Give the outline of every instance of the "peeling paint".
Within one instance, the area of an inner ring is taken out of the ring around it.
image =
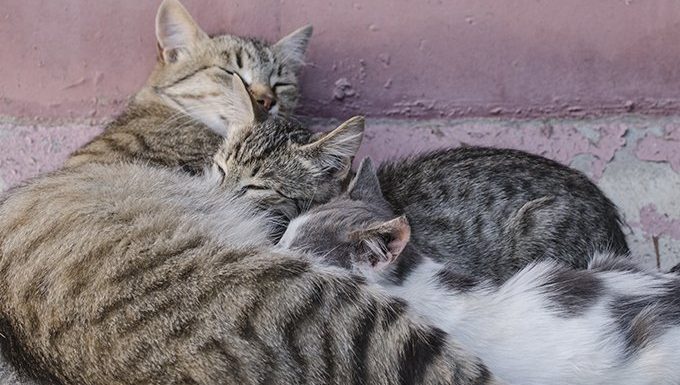
[[[640,228],[649,236],[669,236],[671,239],[680,240],[680,218],[673,218],[666,214],[659,214],[655,205],[651,204],[641,207],[640,214]]]
[[[647,134],[643,139],[639,141],[635,152],[636,156],[642,160],[646,160],[658,162],[668,162],[676,172],[680,172],[680,128],[675,127],[671,128],[666,128],[663,137]]]
[[[568,165],[579,155],[591,155],[586,161],[588,166],[586,171],[591,178],[598,180],[618,150],[626,144],[625,134],[628,128],[624,125],[608,123],[606,127],[595,126],[587,132],[576,124],[556,121],[527,121],[489,120],[467,120],[462,123],[455,121],[406,122],[392,123],[404,129],[390,127],[386,124],[368,122],[367,137],[373,138],[366,141],[366,151],[379,160],[396,157],[405,152],[418,152],[437,148],[473,145],[503,147],[524,150],[548,157]],[[414,106],[406,105],[402,108],[427,108],[426,104],[420,103]]]
[[[356,95],[356,92],[347,78],[340,78],[334,83],[333,96],[334,98],[341,101],[347,97],[352,97]]]

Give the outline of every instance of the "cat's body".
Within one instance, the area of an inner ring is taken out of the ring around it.
[[[234,114],[229,98],[231,75],[236,73],[243,81],[263,113],[289,115],[295,107],[299,96],[297,73],[303,62],[304,54],[313,29],[308,25],[285,37],[275,44],[269,44],[257,39],[226,35],[210,37],[201,30],[181,4],[175,0],[165,0],[159,9],[156,21],[156,32],[159,46],[158,61],[146,84],[134,97],[123,113],[106,127],[105,131],[83,147],[74,152],[66,162],[66,168],[92,162],[107,163],[141,160],[157,166],[179,168],[191,173],[197,173],[208,167],[222,138],[226,136]]]
[[[591,270],[575,270],[552,261],[542,261],[530,264],[499,287],[489,282],[470,284],[471,278],[427,257],[399,286],[378,274],[372,279],[383,284],[386,292],[406,300],[417,313],[458,340],[462,347],[475,354],[503,381],[512,385],[570,384],[575,385],[680,385],[680,372],[677,367],[680,357],[680,279],[677,275],[656,273],[621,265],[619,270],[610,268],[608,260],[598,261],[596,256]],[[375,271],[367,270],[367,276]]]
[[[92,162],[107,164],[123,162],[140,161],[162,167],[181,169],[192,174],[200,173],[209,165],[223,138],[203,124],[180,112],[160,103],[148,102],[137,102],[133,100],[128,106],[125,111],[106,127],[105,131],[83,147],[75,151],[66,162],[66,167],[73,167]]]
[[[469,147],[447,149],[384,164],[377,170],[384,196],[397,214],[406,214],[412,226],[412,242],[423,254],[436,256],[440,261],[451,260],[469,274],[503,281],[530,262],[545,258],[552,258],[577,268],[585,268],[589,262],[587,258],[597,252],[613,252],[618,255],[625,255],[628,251],[617,209],[607,197],[582,173],[545,158],[515,150]],[[538,237],[523,245],[526,249],[518,260],[509,259],[497,250],[503,231],[503,223],[525,203],[549,195],[553,200],[549,208],[541,211],[542,222],[547,229]]]
[[[492,376],[479,361],[448,343],[442,331],[415,322],[401,302],[383,296],[346,271],[324,265],[297,254],[274,251],[267,238],[268,224],[251,206],[254,196],[229,188],[222,162],[218,166],[198,177],[142,164],[90,164],[49,174],[12,190],[0,204],[0,342],[13,350],[8,355],[24,367],[68,385],[157,384],[494,384]]]
[[[460,270],[455,261],[444,263],[409,244],[410,228],[404,216],[397,219],[381,195],[379,183],[369,162],[365,162],[350,186],[348,194],[316,208],[292,221],[280,244],[282,248],[313,251],[319,258],[347,268],[384,288],[387,293],[404,299],[423,319],[442,329],[481,359],[500,380],[512,385],[633,385],[680,384],[680,372],[676,368],[680,355],[680,276],[646,271],[616,259],[596,257],[588,270],[577,270],[549,260],[531,263],[501,285]],[[545,230],[538,215],[543,210],[550,211],[549,200],[528,203],[512,215],[511,226],[523,227],[524,231],[506,233],[511,239],[503,239],[501,248],[511,255],[521,256],[524,237],[531,239]]]

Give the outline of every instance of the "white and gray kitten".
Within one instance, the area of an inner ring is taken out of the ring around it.
[[[510,384],[526,385],[567,384],[599,385],[680,384],[680,372],[676,368],[680,357],[680,279],[677,275],[646,271],[628,263],[597,255],[586,270],[575,270],[553,261],[533,262],[501,285],[476,279],[420,253],[409,242],[410,228],[405,217],[395,217],[381,195],[379,183],[370,161],[365,160],[346,194],[293,220],[280,243],[281,247],[308,250],[327,260],[350,269],[383,287],[388,294],[402,298],[425,320],[447,332],[466,349],[480,358],[498,378]],[[501,247],[505,253],[520,253],[524,236],[529,242],[534,233],[542,231],[534,214],[550,202],[550,198],[527,203],[511,220]],[[512,230],[523,225],[522,232]]]

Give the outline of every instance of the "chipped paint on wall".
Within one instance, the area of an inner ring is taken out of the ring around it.
[[[676,126],[667,126],[664,130],[662,135],[647,134],[643,139],[638,142],[636,152],[637,157],[643,160],[662,162],[668,162],[676,172],[680,172],[680,127]]]
[[[597,120],[602,125],[592,124],[583,124],[583,121],[558,120],[521,120],[474,119],[470,120],[438,121],[410,121],[399,123],[392,121],[377,121],[368,127],[366,133],[367,141],[360,155],[370,154],[379,160],[393,158],[411,152],[420,152],[437,148],[465,145],[505,147],[523,150],[545,156],[569,165],[578,155],[587,155],[587,160],[583,161],[581,167],[595,180],[599,179],[604,171],[608,162],[612,160],[617,150],[626,144],[625,134],[629,128],[613,121]]]
[[[640,210],[640,225],[645,234],[649,236],[667,236],[675,240],[680,240],[680,217],[676,218],[671,217],[670,214],[665,213],[663,214],[659,213],[655,205],[651,204],[643,206]]]

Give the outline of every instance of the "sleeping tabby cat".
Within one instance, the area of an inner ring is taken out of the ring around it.
[[[482,362],[462,350],[440,330],[422,323],[403,302],[380,294],[375,287],[341,269],[320,263],[301,254],[276,251],[267,239],[268,220],[250,205],[269,205],[277,199],[254,181],[262,172],[282,172],[264,166],[285,165],[286,151],[304,160],[299,166],[318,170],[317,178],[348,171],[347,151],[355,151],[361,119],[355,119],[329,134],[309,141],[308,133],[277,118],[258,124],[241,124],[230,128],[236,135],[217,153],[214,167],[197,176],[141,163],[86,164],[45,175],[11,190],[0,201],[0,342],[18,366],[50,382],[72,385],[207,384],[419,384],[482,385],[498,383]],[[252,166],[247,175],[253,180],[236,185],[231,178],[230,164],[247,160]],[[284,139],[257,147],[259,154],[245,148],[274,132]]]
[[[465,348],[479,357],[500,380],[513,385],[569,384],[574,385],[679,385],[680,381],[677,363],[680,359],[680,278],[677,274],[646,271],[628,263],[601,256],[593,259],[588,270],[576,270],[548,260],[531,263],[501,285],[460,271],[456,263],[447,264],[409,244],[410,228],[406,218],[396,216],[383,198],[378,180],[370,161],[364,161],[347,194],[315,208],[292,221],[280,244],[282,248],[298,251],[313,251],[319,259],[347,268],[384,288],[385,292],[403,299],[424,319],[447,332]],[[523,245],[542,238],[541,233],[551,228],[542,224],[541,210],[549,210],[552,199],[527,202],[505,226],[501,247],[504,253],[520,258],[527,248]]]
[[[210,37],[202,31],[178,0],[164,0],[158,11],[156,19],[156,32],[158,43],[158,61],[145,86],[134,97],[122,115],[109,124],[104,132],[71,156],[65,165],[75,166],[91,162],[108,163],[133,160],[142,160],[159,166],[183,168],[190,173],[198,173],[208,166],[223,137],[228,133],[229,122],[234,113],[225,94],[229,92],[231,75],[236,74],[247,84],[249,91],[261,108],[272,114],[289,114],[295,107],[299,96],[297,73],[303,63],[305,50],[312,33],[311,25],[301,28],[272,45],[257,39],[225,35]]]

